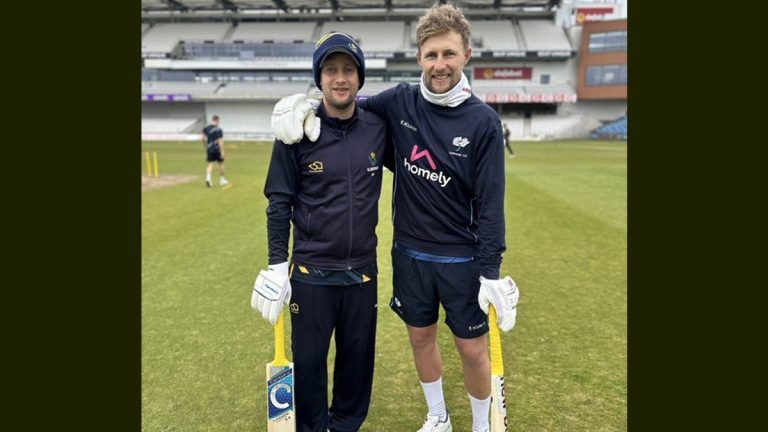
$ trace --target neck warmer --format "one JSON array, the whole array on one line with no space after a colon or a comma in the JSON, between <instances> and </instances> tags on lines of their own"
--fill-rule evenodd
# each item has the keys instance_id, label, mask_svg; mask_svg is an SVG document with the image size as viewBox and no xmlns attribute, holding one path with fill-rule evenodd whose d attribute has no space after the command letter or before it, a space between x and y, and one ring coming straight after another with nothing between
<instances>
[{"instance_id":1,"label":"neck warmer","mask_svg":"<svg viewBox=\"0 0 768 432\"><path fill-rule=\"evenodd\" d=\"M424 73L422 72L420 88L422 96L429 102L441 106L456 107L471 96L471 89L469 85L468 80L464 73L462 71L462 77L458 83L453 88L446 92L441 94L436 94L429 91L425 83Z\"/></svg>"}]
</instances>

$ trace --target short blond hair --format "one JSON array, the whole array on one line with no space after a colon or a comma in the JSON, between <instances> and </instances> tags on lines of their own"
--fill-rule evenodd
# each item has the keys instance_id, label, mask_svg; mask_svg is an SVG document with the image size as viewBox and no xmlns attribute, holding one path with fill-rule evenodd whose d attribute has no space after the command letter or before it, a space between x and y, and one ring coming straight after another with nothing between
<instances>
[{"instance_id":1,"label":"short blond hair","mask_svg":"<svg viewBox=\"0 0 768 432\"><path fill-rule=\"evenodd\" d=\"M422 45L428 38L437 35L441 35L453 31L457 32L462 38L465 50L469 49L471 26L461 10L457 6L450 4L434 4L418 21L416 31L416 35L418 43L419 52Z\"/></svg>"}]
</instances>

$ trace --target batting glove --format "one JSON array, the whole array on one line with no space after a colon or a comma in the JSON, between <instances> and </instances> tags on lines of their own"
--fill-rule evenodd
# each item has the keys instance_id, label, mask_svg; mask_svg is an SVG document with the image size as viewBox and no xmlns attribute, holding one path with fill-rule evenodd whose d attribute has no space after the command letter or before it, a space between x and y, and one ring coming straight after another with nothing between
<instances>
[{"instance_id":1,"label":"batting glove","mask_svg":"<svg viewBox=\"0 0 768 432\"><path fill-rule=\"evenodd\" d=\"M318 139L320 132L320 119L316 117L315 111L319 106L319 101L312 99L308 99L306 95L302 94L296 94L282 99L274 106L271 118L271 126L276 138L286 144L293 144L299 142L305 134L313 142Z\"/></svg>"},{"instance_id":2,"label":"batting glove","mask_svg":"<svg viewBox=\"0 0 768 432\"><path fill-rule=\"evenodd\" d=\"M517 310L516 308L519 298L519 290L515 282L508 276L499 280L489 280L480 275L480 280L481 284L478 296L478 301L483 312L488 313L488 307L489 303L494 305L498 315L498 325L505 333L515 327Z\"/></svg>"},{"instance_id":3,"label":"batting glove","mask_svg":"<svg viewBox=\"0 0 768 432\"><path fill-rule=\"evenodd\" d=\"M263 318L269 320L273 326L276 322L278 317L282 310L284 304L289 304L291 295L291 288L288 269L288 262L268 266L268 270L261 270L255 282L252 294L251 303L252 308L260 312Z\"/></svg>"}]
</instances>

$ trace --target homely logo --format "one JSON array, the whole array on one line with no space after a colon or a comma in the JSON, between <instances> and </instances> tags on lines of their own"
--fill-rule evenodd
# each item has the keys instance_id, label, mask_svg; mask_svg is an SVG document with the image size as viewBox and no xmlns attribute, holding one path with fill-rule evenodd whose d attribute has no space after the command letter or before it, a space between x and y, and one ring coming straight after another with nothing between
<instances>
[{"instance_id":1,"label":"homely logo","mask_svg":"<svg viewBox=\"0 0 768 432\"><path fill-rule=\"evenodd\" d=\"M418 145L414 145L410 157L410 161L414 162L419 159L425 158L433 171L418 166L414 163L409 163L407 158L403 158L403 160L405 169L412 174L422 177L430 181L438 183L441 187L445 187L452 178L444 175L443 171L435 172L437 167L427 148L419 151Z\"/></svg>"}]
</instances>

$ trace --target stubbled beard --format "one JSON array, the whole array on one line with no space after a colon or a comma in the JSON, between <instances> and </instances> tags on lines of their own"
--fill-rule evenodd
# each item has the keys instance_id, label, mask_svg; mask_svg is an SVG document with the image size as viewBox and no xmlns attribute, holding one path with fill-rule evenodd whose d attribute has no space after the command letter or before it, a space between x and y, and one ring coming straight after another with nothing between
<instances>
[{"instance_id":1,"label":"stubbled beard","mask_svg":"<svg viewBox=\"0 0 768 432\"><path fill-rule=\"evenodd\" d=\"M352 97L347 100L343 101L345 102L340 102L336 100L332 97L328 97L330 98L327 98L330 105L337 109L342 111L347 109L351 106L355 99Z\"/></svg>"},{"instance_id":2,"label":"stubbled beard","mask_svg":"<svg viewBox=\"0 0 768 432\"><path fill-rule=\"evenodd\" d=\"M438 91L435 87L434 88L435 84L430 77L427 82L428 82L427 89L431 92L437 94L443 94L449 91L458 84L458 79L456 82L452 82L452 75L449 74L449 75L446 81L447 83L447 88L442 91Z\"/></svg>"}]
</instances>

